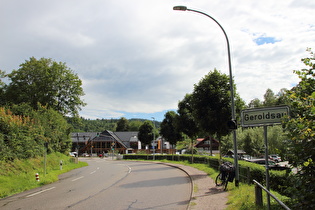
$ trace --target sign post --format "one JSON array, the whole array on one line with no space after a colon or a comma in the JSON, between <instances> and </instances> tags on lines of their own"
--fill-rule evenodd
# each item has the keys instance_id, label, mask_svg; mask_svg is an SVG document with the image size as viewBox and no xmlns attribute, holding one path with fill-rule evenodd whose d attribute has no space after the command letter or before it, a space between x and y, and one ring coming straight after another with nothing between
<instances>
[{"instance_id":1,"label":"sign post","mask_svg":"<svg viewBox=\"0 0 315 210\"><path fill-rule=\"evenodd\" d=\"M241 115L241 126L244 127L252 127L263 126L264 128L264 135L265 153L265 157L266 179L266 186L267 190L270 190L269 181L269 173L268 152L268 147L267 130L267 126L269 126L277 124L281 124L282 118L289 115L289 107L287 106L280 106L276 107L258 108L248 109L242 110ZM267 194L268 209L270 209L270 196L271 195Z\"/></svg>"}]
</instances>

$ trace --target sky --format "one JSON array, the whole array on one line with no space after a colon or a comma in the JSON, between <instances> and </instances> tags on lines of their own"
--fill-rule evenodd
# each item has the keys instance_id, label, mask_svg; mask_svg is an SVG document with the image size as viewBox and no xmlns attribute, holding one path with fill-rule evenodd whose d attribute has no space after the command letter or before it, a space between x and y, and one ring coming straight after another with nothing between
<instances>
[{"instance_id":1,"label":"sky","mask_svg":"<svg viewBox=\"0 0 315 210\"><path fill-rule=\"evenodd\" d=\"M178 102L188 93L193 92L193 87L210 71L217 69L222 73L229 75L227 47L225 36L219 26L207 16L190 11L174 11L173 6L183 5L205 13L217 20L224 29L228 37L231 53L232 75L239 95L247 103L256 98L261 100L268 87L277 94L282 88L290 89L300 81L293 71L305 68L300 59L310 56L306 49L315 47L315 0L266 0L262 1L244 0L130 0L26 0L0 0L0 69L8 73L15 69L31 57L40 58L51 58L58 62L64 62L82 81L85 94L82 98L87 105L80 112L80 116L89 119L101 119L138 118L162 121L166 112L177 109Z\"/></svg>"}]
</instances>

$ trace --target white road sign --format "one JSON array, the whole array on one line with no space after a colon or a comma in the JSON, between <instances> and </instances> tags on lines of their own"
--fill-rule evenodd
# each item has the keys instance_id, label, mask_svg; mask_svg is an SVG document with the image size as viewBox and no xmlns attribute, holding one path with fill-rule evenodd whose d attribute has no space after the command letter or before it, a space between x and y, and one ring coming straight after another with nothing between
<instances>
[{"instance_id":1,"label":"white road sign","mask_svg":"<svg viewBox=\"0 0 315 210\"><path fill-rule=\"evenodd\" d=\"M242 110L241 115L241 126L244 127L261 126L266 125L281 124L281 121L284 116L289 115L289 107L287 106L279 106L277 107L258 108L248 109Z\"/></svg>"}]
</instances>

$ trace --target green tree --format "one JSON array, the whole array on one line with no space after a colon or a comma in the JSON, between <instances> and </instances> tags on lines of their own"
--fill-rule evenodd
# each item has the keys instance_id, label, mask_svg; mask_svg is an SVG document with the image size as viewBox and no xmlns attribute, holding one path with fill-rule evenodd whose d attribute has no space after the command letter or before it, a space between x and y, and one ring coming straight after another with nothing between
<instances>
[{"instance_id":1,"label":"green tree","mask_svg":"<svg viewBox=\"0 0 315 210\"><path fill-rule=\"evenodd\" d=\"M277 101L277 99L274 93L271 89L268 88L266 91L266 93L264 95L264 99L263 106L267 107L268 106L275 106Z\"/></svg>"},{"instance_id":2,"label":"green tree","mask_svg":"<svg viewBox=\"0 0 315 210\"><path fill-rule=\"evenodd\" d=\"M307 68L300 70L296 70L295 73L300 77L300 82L288 92L288 97L290 101L292 117L285 122L284 127L288 135L288 152L287 156L289 161L292 166L299 168L297 174L292 176L294 186L291 190L294 198L296 199L296 209L315 209L315 151L315 76L315 60L313 52L309 50L311 55L309 58L302 59Z\"/></svg>"},{"instance_id":3,"label":"green tree","mask_svg":"<svg viewBox=\"0 0 315 210\"><path fill-rule=\"evenodd\" d=\"M6 76L5 72L0 69L0 105L4 105L5 100L4 99L4 93L5 83L1 80L6 77Z\"/></svg>"},{"instance_id":4,"label":"green tree","mask_svg":"<svg viewBox=\"0 0 315 210\"><path fill-rule=\"evenodd\" d=\"M199 129L193 115L192 98L192 94L186 94L183 100L178 103L178 111L177 109L178 115L177 120L176 122L178 130L183 133L187 136L189 137L190 141L189 146L188 144L186 148L188 150L185 152L191 152L192 156L192 163L193 161L193 155L195 151L193 147L194 143L195 140L199 131ZM184 138L184 141L188 139ZM184 145L186 145L185 142Z\"/></svg>"},{"instance_id":5,"label":"green tree","mask_svg":"<svg viewBox=\"0 0 315 210\"><path fill-rule=\"evenodd\" d=\"M257 98L256 98L252 100L251 100L249 104L248 103L248 108L255 108L262 107L263 106L261 101Z\"/></svg>"},{"instance_id":6,"label":"green tree","mask_svg":"<svg viewBox=\"0 0 315 210\"><path fill-rule=\"evenodd\" d=\"M181 134L178 129L176 123L178 115L173 111L168 111L165 115L165 117L161 124L160 133L171 145L176 145L177 141L183 140Z\"/></svg>"},{"instance_id":7,"label":"green tree","mask_svg":"<svg viewBox=\"0 0 315 210\"><path fill-rule=\"evenodd\" d=\"M139 129L138 138L141 142L141 143L145 145L149 145L152 142L153 138L153 127L152 122L147 120L148 121L146 121L141 125Z\"/></svg>"},{"instance_id":8,"label":"green tree","mask_svg":"<svg viewBox=\"0 0 315 210\"><path fill-rule=\"evenodd\" d=\"M71 127L67 122L63 115L56 111L51 108L47 108L39 104L37 109L35 110L32 109L29 104L22 103L17 105L12 105L11 110L14 115L32 119L33 121L41 127L45 141L49 145L48 152L55 152L68 153L72 145L72 141L70 137Z\"/></svg>"},{"instance_id":9,"label":"green tree","mask_svg":"<svg viewBox=\"0 0 315 210\"><path fill-rule=\"evenodd\" d=\"M193 116L192 97L192 94L186 94L183 100L178 103L178 111L177 109L178 114L177 121L176 120L177 127L179 130L180 131L187 135L191 140L194 140L196 137L199 131L199 129L195 120Z\"/></svg>"},{"instance_id":10,"label":"green tree","mask_svg":"<svg viewBox=\"0 0 315 210\"><path fill-rule=\"evenodd\" d=\"M143 122L138 120L131 120L133 121L129 121L129 131L139 131L140 126L144 123Z\"/></svg>"},{"instance_id":11,"label":"green tree","mask_svg":"<svg viewBox=\"0 0 315 210\"><path fill-rule=\"evenodd\" d=\"M276 105L285 105L289 104L289 102L286 96L288 91L286 88L282 88L278 93L277 96L276 94L277 100Z\"/></svg>"},{"instance_id":12,"label":"green tree","mask_svg":"<svg viewBox=\"0 0 315 210\"><path fill-rule=\"evenodd\" d=\"M84 95L82 87L82 82L76 74L63 63L58 63L50 59L42 58L38 60L32 56L29 60L22 64L18 70L14 70L7 76L11 79L11 83L7 86L5 97L6 101L12 104L29 103L36 110L38 103L53 109L64 115L70 114L73 116L77 116L78 112L85 103L79 98Z\"/></svg>"},{"instance_id":13,"label":"green tree","mask_svg":"<svg viewBox=\"0 0 315 210\"><path fill-rule=\"evenodd\" d=\"M204 131L212 135L216 134L219 136L223 136L228 134L229 130L227 126L227 123L231 118L230 92L229 77L215 69L207 75L196 85L195 85L192 97L193 115L200 128Z\"/></svg>"},{"instance_id":14,"label":"green tree","mask_svg":"<svg viewBox=\"0 0 315 210\"><path fill-rule=\"evenodd\" d=\"M119 119L117 123L116 131L128 131L129 129L129 121L125 118L123 117Z\"/></svg>"},{"instance_id":15,"label":"green tree","mask_svg":"<svg viewBox=\"0 0 315 210\"><path fill-rule=\"evenodd\" d=\"M231 102L229 77L215 69L203 78L198 84L194 86L194 90L192 94L192 100L193 114L194 118L198 125L198 127L208 134L212 136L216 136L219 141L219 148L221 148L221 141L221 137L226 135L230 133L227 123L232 119L231 114ZM239 105L244 104L241 99L237 99L238 103L234 103ZM238 110L242 109L239 106L237 109Z\"/></svg>"},{"instance_id":16,"label":"green tree","mask_svg":"<svg viewBox=\"0 0 315 210\"><path fill-rule=\"evenodd\" d=\"M5 83L1 80L6 77L6 76L5 72L0 69L0 89L4 87Z\"/></svg>"},{"instance_id":17,"label":"green tree","mask_svg":"<svg viewBox=\"0 0 315 210\"><path fill-rule=\"evenodd\" d=\"M47 108L42 106L39 106L36 112L34 113L33 118L37 120L44 128L44 135L47 139L48 147L48 152L60 152L65 154L69 152L70 152L70 150L72 145L72 141L70 137L71 130L71 126L68 124L63 115L51 108Z\"/></svg>"},{"instance_id":18,"label":"green tree","mask_svg":"<svg viewBox=\"0 0 315 210\"><path fill-rule=\"evenodd\" d=\"M0 160L10 160L34 157L41 154L43 150L42 151L45 139L43 129L41 125L32 119L28 117L15 115L10 110L0 106Z\"/></svg>"}]
</instances>

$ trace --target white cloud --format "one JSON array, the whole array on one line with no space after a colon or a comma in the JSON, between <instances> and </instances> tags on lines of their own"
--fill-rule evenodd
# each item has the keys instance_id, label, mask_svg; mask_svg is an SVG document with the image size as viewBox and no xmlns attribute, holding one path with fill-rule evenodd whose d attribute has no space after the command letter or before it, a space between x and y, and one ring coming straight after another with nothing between
<instances>
[{"instance_id":1,"label":"white cloud","mask_svg":"<svg viewBox=\"0 0 315 210\"><path fill-rule=\"evenodd\" d=\"M200 10L214 17L224 28L230 40L233 72L239 95L248 102L255 98L262 98L267 88L277 92L282 88L289 88L299 80L291 71L302 68L300 58L307 56L305 49L314 46L315 29L313 19L315 3L309 1L293 0L289 1L215 0L211 1L203 0L190 1L170 0L159 1L155 0L100 0L86 1L82 0L52 1L31 0L27 1L3 0L0 7L1 41L0 57L1 69L8 71L15 69L29 57L48 57L65 63L77 73L82 80L85 93L84 99L88 106L83 108L81 115L90 118L113 118L123 116L127 113L153 113L176 108L178 101L183 99L184 95L192 91L193 85L215 67L228 75L227 50L225 40L222 32L215 22L204 16L192 12L172 11L174 5L185 5L190 8ZM260 37L270 37L278 42L257 45L254 40Z\"/></svg>"}]
</instances>

